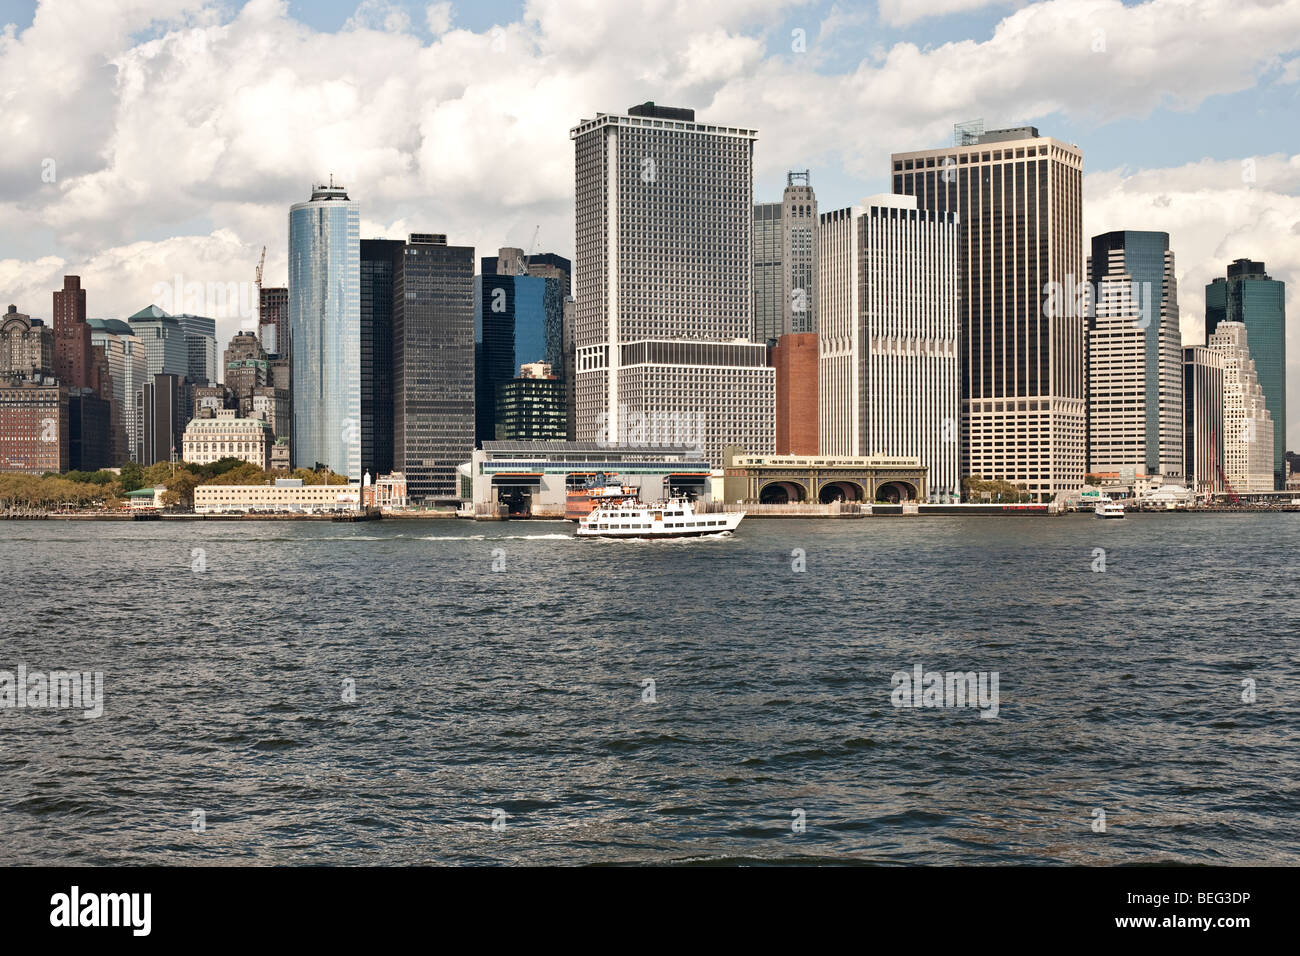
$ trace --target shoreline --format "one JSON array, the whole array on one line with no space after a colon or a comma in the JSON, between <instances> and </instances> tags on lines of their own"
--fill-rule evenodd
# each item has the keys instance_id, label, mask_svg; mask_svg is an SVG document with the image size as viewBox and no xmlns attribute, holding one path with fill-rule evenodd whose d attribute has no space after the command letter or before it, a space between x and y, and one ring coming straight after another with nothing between
<instances>
[{"instance_id":1,"label":"shoreline","mask_svg":"<svg viewBox=\"0 0 1300 956\"><path fill-rule=\"evenodd\" d=\"M188 513L163 514L109 513L68 513L0 514L0 520L17 521L39 521L178 522L198 521L233 522L296 521L347 523L367 523L377 520L407 521L416 520L442 521L458 519L477 522L501 522L538 521L576 523L562 515L541 514L504 517L492 516L463 517L455 512L438 513L393 513L374 518L338 518L330 514L246 514L204 515ZM1089 508L1072 511L1048 511L1043 508L1005 507L996 505L970 506L936 505L906 514L899 506L882 505L869 512L747 512L745 520L787 520L796 519L833 520L855 520L877 518L938 518L972 516L1045 517L1056 518L1074 515L1093 516ZM1129 515L1160 514L1196 515L1211 514L1263 514L1300 513L1300 505L1299 506L1253 507L1229 506L1186 509L1131 509Z\"/></svg>"}]
</instances>

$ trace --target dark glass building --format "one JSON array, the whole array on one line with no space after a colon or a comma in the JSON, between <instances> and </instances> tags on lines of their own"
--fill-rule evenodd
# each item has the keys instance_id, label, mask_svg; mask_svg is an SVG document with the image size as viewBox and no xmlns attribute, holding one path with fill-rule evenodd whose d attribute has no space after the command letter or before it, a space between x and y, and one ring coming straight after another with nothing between
<instances>
[{"instance_id":1,"label":"dark glass building","mask_svg":"<svg viewBox=\"0 0 1300 956\"><path fill-rule=\"evenodd\" d=\"M1247 342L1274 426L1274 488L1281 489L1285 481L1286 406L1285 283L1267 276L1264 263L1245 259L1238 259L1228 266L1226 278L1220 276L1206 286L1206 338L1213 334L1221 321L1238 321L1246 326Z\"/></svg>"},{"instance_id":2,"label":"dark glass building","mask_svg":"<svg viewBox=\"0 0 1300 956\"><path fill-rule=\"evenodd\" d=\"M360 242L361 404L361 469L373 479L393 471L393 430L394 408L393 377L393 294L395 269L400 268L407 244L400 240L369 239Z\"/></svg>"},{"instance_id":3,"label":"dark glass building","mask_svg":"<svg viewBox=\"0 0 1300 956\"><path fill-rule=\"evenodd\" d=\"M405 473L411 502L451 501L458 498L457 467L471 458L474 447L475 418L474 247L448 245L445 235L414 233L404 246L393 270L392 351L394 413L393 418L393 469Z\"/></svg>"},{"instance_id":4,"label":"dark glass building","mask_svg":"<svg viewBox=\"0 0 1300 956\"><path fill-rule=\"evenodd\" d=\"M523 377L501 384L496 394L496 440L513 441L531 441L566 440L565 383L557 378L533 378Z\"/></svg>"},{"instance_id":5,"label":"dark glass building","mask_svg":"<svg viewBox=\"0 0 1300 956\"><path fill-rule=\"evenodd\" d=\"M496 440L496 398L499 386L514 380L521 364L542 361L561 374L564 367L563 327L565 294L562 280L525 275L484 274L474 278L474 306L476 390L475 438L477 442Z\"/></svg>"}]
</instances>

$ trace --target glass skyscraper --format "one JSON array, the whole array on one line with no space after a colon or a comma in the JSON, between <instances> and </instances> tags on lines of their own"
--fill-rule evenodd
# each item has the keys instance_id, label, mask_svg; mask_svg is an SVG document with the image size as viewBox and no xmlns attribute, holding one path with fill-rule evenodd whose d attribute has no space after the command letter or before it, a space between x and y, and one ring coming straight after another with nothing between
<instances>
[{"instance_id":1,"label":"glass skyscraper","mask_svg":"<svg viewBox=\"0 0 1300 956\"><path fill-rule=\"evenodd\" d=\"M293 457L297 467L323 465L357 483L361 480L362 431L361 408L360 260L359 211L342 187L331 181L328 185L314 186L310 201L292 205L289 220L289 321L293 374Z\"/></svg>"},{"instance_id":2,"label":"glass skyscraper","mask_svg":"<svg viewBox=\"0 0 1300 956\"><path fill-rule=\"evenodd\" d=\"M500 386L517 378L521 363L547 362L558 375L562 375L564 366L563 343L564 285L561 279L522 275L483 274L474 278L475 357L476 361L476 408L475 431L477 442L496 439L497 392Z\"/></svg>"},{"instance_id":3,"label":"glass skyscraper","mask_svg":"<svg viewBox=\"0 0 1300 956\"><path fill-rule=\"evenodd\" d=\"M1226 278L1220 276L1206 286L1206 341L1224 321L1241 322L1246 328L1248 346L1274 427L1273 436L1274 486L1278 489L1283 487L1285 475L1286 410L1285 283L1271 278L1265 273L1265 263L1244 259L1238 259L1228 266Z\"/></svg>"}]
</instances>

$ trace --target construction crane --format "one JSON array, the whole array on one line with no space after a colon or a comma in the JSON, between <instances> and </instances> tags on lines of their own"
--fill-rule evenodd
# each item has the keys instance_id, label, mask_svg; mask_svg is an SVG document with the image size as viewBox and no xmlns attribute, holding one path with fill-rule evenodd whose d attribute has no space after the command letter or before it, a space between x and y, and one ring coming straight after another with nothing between
<instances>
[{"instance_id":1,"label":"construction crane","mask_svg":"<svg viewBox=\"0 0 1300 956\"><path fill-rule=\"evenodd\" d=\"M540 223L536 227L529 247L520 264L520 274L526 274L529 261L535 250L540 230Z\"/></svg>"}]
</instances>

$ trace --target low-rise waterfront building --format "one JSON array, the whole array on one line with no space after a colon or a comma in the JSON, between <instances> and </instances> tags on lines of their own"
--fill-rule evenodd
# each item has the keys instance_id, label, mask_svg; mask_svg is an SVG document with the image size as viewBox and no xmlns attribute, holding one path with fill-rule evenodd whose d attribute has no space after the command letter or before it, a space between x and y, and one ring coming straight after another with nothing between
<instances>
[{"instance_id":1,"label":"low-rise waterfront building","mask_svg":"<svg viewBox=\"0 0 1300 956\"><path fill-rule=\"evenodd\" d=\"M273 513L317 513L360 510L360 485L305 485L301 479L277 479L274 484L242 485L199 485L194 490L195 514L248 513L256 512Z\"/></svg>"},{"instance_id":2,"label":"low-rise waterfront building","mask_svg":"<svg viewBox=\"0 0 1300 956\"><path fill-rule=\"evenodd\" d=\"M851 457L847 456L750 455L735 448L729 450L723 473L724 496L728 503L785 504L789 503L880 502L884 503L925 502L929 495L929 469L919 458L880 456Z\"/></svg>"},{"instance_id":3,"label":"low-rise waterfront building","mask_svg":"<svg viewBox=\"0 0 1300 956\"><path fill-rule=\"evenodd\" d=\"M527 442L487 441L475 452L469 466L470 498L476 511L495 514L504 506L511 514L564 517L567 492L583 488L598 475L617 476L623 485L637 488L643 500L654 501L679 493L698 500L709 500L710 465L699 447L676 445L612 445L595 442L544 441Z\"/></svg>"},{"instance_id":4,"label":"low-rise waterfront building","mask_svg":"<svg viewBox=\"0 0 1300 956\"><path fill-rule=\"evenodd\" d=\"M405 476L400 471L379 476L370 484L363 483L363 504L368 508L377 508L381 510L404 510L408 508L407 485Z\"/></svg>"}]
</instances>

